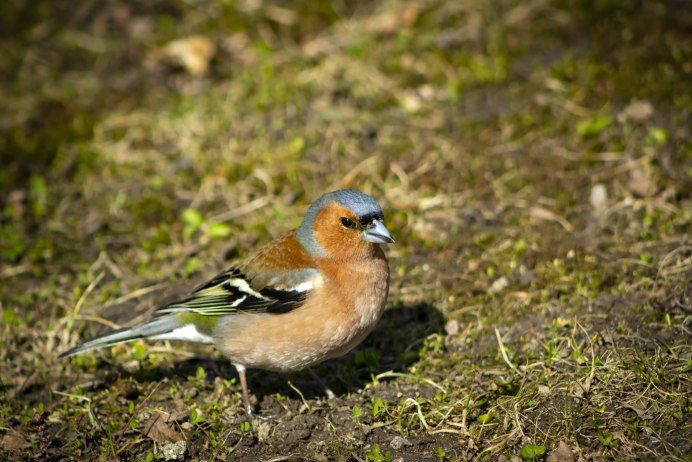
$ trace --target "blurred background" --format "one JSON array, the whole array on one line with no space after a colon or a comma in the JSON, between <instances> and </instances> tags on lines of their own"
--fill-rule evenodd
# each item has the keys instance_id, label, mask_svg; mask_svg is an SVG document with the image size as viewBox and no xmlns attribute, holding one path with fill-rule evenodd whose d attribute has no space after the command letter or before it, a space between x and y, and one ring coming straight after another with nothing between
<instances>
[{"instance_id":1,"label":"blurred background","mask_svg":"<svg viewBox=\"0 0 692 462\"><path fill-rule=\"evenodd\" d=\"M562 447L573 457L681 457L690 450L689 369L691 247L689 240L691 208L692 9L689 1L552 0L327 2L262 0L36 1L7 0L0 16L0 299L2 308L0 433L6 457L155 457L170 438L155 439L144 428L145 395L164 409L175 403L155 387L165 377L182 390L215 390L215 380L191 381L199 364L189 361L171 372L165 367L186 348L130 346L80 359L68 364L54 360L57 352L104 329L141 320L165 298L177 295L299 222L306 207L323 192L344 187L362 190L380 201L397 244L388 250L392 272L391 308L377 337L347 360L324 371L342 392L344 420L333 419L334 433L318 433L325 416L341 415L331 407L299 411L301 400L282 379L261 374L252 385L275 413L293 409L265 430L270 435L284 433L287 450L271 439L238 428L238 386L227 383L226 420L195 421L184 406L188 455L203 458L297 456L365 460L386 460L386 451L452 460L477 456L534 459ZM160 368L153 378L118 369L117 363L132 361ZM388 377L383 393L365 386L390 369L410 377ZM215 413L199 397L194 416ZM395 430L411 444L397 446L387 432ZM234 377L219 361L212 376ZM375 412L375 397L388 405L386 413ZM100 403L100 412L77 395ZM362 426L354 407L366 410Z\"/></svg>"}]
</instances>

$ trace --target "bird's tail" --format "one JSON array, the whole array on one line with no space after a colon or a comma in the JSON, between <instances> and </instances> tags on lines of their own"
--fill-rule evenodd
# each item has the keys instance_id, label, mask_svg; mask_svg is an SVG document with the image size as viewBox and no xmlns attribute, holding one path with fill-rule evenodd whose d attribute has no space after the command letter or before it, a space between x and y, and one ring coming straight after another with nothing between
<instances>
[{"instance_id":1,"label":"bird's tail","mask_svg":"<svg viewBox=\"0 0 692 462\"><path fill-rule=\"evenodd\" d=\"M88 351L101 348L113 346L118 344L130 342L139 339L147 338L164 335L170 333L179 327L173 316L167 316L131 327L122 328L109 332L104 335L91 340L76 346L60 354L58 358L73 356Z\"/></svg>"}]
</instances>

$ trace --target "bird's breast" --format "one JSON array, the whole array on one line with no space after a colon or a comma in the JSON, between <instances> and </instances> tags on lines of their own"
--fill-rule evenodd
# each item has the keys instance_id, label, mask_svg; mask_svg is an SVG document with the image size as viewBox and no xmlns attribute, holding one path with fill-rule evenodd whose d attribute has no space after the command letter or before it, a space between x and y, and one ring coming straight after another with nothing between
<instances>
[{"instance_id":1,"label":"bird's breast","mask_svg":"<svg viewBox=\"0 0 692 462\"><path fill-rule=\"evenodd\" d=\"M282 371L300 370L331 358L342 356L361 342L372 330L381 316L386 304L389 276L385 261L374 265L357 266L349 270L347 278L324 277L317 290L310 294L302 307L284 314L242 313L228 317L220 324L215 336L218 348L235 363L246 367Z\"/></svg>"}]
</instances>

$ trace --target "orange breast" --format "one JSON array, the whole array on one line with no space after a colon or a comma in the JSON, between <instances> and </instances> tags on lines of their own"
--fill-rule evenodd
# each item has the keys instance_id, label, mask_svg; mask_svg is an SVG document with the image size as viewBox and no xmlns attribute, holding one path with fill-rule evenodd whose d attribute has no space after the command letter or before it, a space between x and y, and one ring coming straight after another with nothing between
<instances>
[{"instance_id":1,"label":"orange breast","mask_svg":"<svg viewBox=\"0 0 692 462\"><path fill-rule=\"evenodd\" d=\"M300 370L325 360L345 354L362 341L376 325L386 305L389 277L387 262L381 249L375 258L359 261L318 261L317 265L323 277L316 283L304 306L285 314L243 313L228 317L219 323L214 335L218 349L236 364L240 364L246 367L280 371Z\"/></svg>"}]
</instances>

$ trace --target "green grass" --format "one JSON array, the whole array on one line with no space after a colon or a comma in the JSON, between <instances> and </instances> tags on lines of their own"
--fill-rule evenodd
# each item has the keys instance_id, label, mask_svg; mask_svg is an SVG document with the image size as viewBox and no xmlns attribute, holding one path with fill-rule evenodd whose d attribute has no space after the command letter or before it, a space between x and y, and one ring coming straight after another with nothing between
<instances>
[{"instance_id":1,"label":"green grass","mask_svg":"<svg viewBox=\"0 0 692 462\"><path fill-rule=\"evenodd\" d=\"M2 20L0 151L0 358L0 459L36 458L161 460L166 456L198 460L503 460L598 459L684 460L690 452L690 316L692 147L690 136L692 52L684 31L690 15L678 2L479 2L412 1L315 5L311 2L198 2L193 5L164 0L141 6L39 2L10 4ZM284 230L297 226L307 205L322 192L341 187L355 187L379 199L397 243L387 250L393 275L388 308L375 333L352 354L317 368L339 399L327 402L309 376L249 372L254 405L268 420L243 422L240 387L231 365L211 349L174 343L135 343L59 361L57 353L110 327L142 321L159 303L182 293ZM214 48L207 73L177 62L171 46L193 45L191 56L205 60L204 46ZM175 42L197 35L202 41Z\"/></svg>"}]
</instances>

